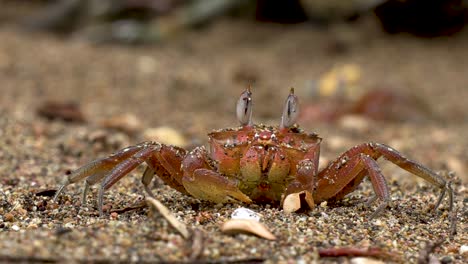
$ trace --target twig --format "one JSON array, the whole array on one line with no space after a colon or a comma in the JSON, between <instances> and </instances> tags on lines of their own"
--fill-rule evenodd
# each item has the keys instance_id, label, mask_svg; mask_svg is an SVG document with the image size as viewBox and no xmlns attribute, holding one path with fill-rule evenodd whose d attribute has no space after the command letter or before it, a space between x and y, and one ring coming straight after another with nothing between
<instances>
[{"instance_id":1,"label":"twig","mask_svg":"<svg viewBox=\"0 0 468 264\"><path fill-rule=\"evenodd\" d=\"M60 261L58 259L29 256L12 256L0 255L0 262L5 263L56 263Z\"/></svg>"},{"instance_id":2,"label":"twig","mask_svg":"<svg viewBox=\"0 0 468 264\"><path fill-rule=\"evenodd\" d=\"M160 202L157 200L151 197L146 197L146 202L153 208L157 211L168 221L170 225L178 231L185 239L189 239L189 232L185 224L181 222L173 215L169 209Z\"/></svg>"},{"instance_id":3,"label":"twig","mask_svg":"<svg viewBox=\"0 0 468 264\"><path fill-rule=\"evenodd\" d=\"M193 231L192 240L192 244L191 248L192 250L191 254L189 258L190 261L194 261L199 259L203 252L204 246L204 237L203 233L200 229L196 229Z\"/></svg>"},{"instance_id":4,"label":"twig","mask_svg":"<svg viewBox=\"0 0 468 264\"><path fill-rule=\"evenodd\" d=\"M113 209L110 211L111 213L114 212L121 214L126 212L135 210L147 207L148 206L145 200L140 202L126 207L121 208Z\"/></svg>"},{"instance_id":5,"label":"twig","mask_svg":"<svg viewBox=\"0 0 468 264\"><path fill-rule=\"evenodd\" d=\"M395 257L394 255L388 252L384 252L382 249L378 248L369 248L365 249L354 247L345 247L343 248L326 248L318 249L319 256L322 257L343 257L341 256L348 257L368 257L387 258L391 257L391 258Z\"/></svg>"}]
</instances>

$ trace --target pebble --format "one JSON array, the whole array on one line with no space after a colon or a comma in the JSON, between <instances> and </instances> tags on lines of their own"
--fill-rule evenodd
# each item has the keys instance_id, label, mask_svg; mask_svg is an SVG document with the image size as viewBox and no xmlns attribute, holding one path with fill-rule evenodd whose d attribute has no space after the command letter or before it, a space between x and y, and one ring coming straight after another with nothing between
<instances>
[{"instance_id":1,"label":"pebble","mask_svg":"<svg viewBox=\"0 0 468 264\"><path fill-rule=\"evenodd\" d=\"M106 128L111 128L123 131L124 132L130 134L139 133L142 129L142 123L140 119L135 115L130 113L124 113L126 114L117 115L101 121L101 125Z\"/></svg>"},{"instance_id":2,"label":"pebble","mask_svg":"<svg viewBox=\"0 0 468 264\"><path fill-rule=\"evenodd\" d=\"M369 130L370 124L369 120L364 117L356 115L345 115L338 120L338 124L341 128L346 129L350 131L361 133L363 133Z\"/></svg>"},{"instance_id":3,"label":"pebble","mask_svg":"<svg viewBox=\"0 0 468 264\"><path fill-rule=\"evenodd\" d=\"M112 212L110 215L111 219L117 219L118 217L118 213L116 212Z\"/></svg>"},{"instance_id":4,"label":"pebble","mask_svg":"<svg viewBox=\"0 0 468 264\"><path fill-rule=\"evenodd\" d=\"M460 245L459 254L460 254L462 255L468 253L468 245L462 245L461 247Z\"/></svg>"},{"instance_id":5,"label":"pebble","mask_svg":"<svg viewBox=\"0 0 468 264\"><path fill-rule=\"evenodd\" d=\"M350 264L383 264L386 262L383 262L383 261L370 258L360 257L355 257L357 258L352 258L350 262L352 263Z\"/></svg>"},{"instance_id":6,"label":"pebble","mask_svg":"<svg viewBox=\"0 0 468 264\"><path fill-rule=\"evenodd\" d=\"M14 216L12 216L14 215L10 213L6 213L4 216L4 221L9 222L14 222L15 220Z\"/></svg>"},{"instance_id":7,"label":"pebble","mask_svg":"<svg viewBox=\"0 0 468 264\"><path fill-rule=\"evenodd\" d=\"M152 128L148 128L144 130L143 135L144 140L151 141L157 141L164 144L173 145L181 147L183 147L187 145L187 141L183 135L175 129L170 127L162 126L160 127Z\"/></svg>"}]
</instances>

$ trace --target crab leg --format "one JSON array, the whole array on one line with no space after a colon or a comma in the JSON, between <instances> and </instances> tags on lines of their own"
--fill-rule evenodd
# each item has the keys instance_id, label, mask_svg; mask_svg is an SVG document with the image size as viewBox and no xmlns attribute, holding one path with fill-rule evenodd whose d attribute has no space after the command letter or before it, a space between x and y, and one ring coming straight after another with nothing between
<instances>
[{"instance_id":1,"label":"crab leg","mask_svg":"<svg viewBox=\"0 0 468 264\"><path fill-rule=\"evenodd\" d=\"M150 196L154 196L149 186L153 178L155 173L167 184L173 188L183 193L188 194L182 184L182 172L180 168L183 158L185 154L185 150L172 146L168 146L155 142L145 142L138 145L126 148L115 153L108 157L94 161L76 170L71 174L67 176L55 195L54 200L61 194L66 186L82 180L86 178L85 185L82 196L82 204L85 204L88 190L90 186L102 181L98 198L98 207L102 216L103 193L123 177L142 163L146 162L148 166L143 175L142 180L145 190Z\"/></svg>"},{"instance_id":2,"label":"crab leg","mask_svg":"<svg viewBox=\"0 0 468 264\"><path fill-rule=\"evenodd\" d=\"M123 161L114 167L105 177L99 190L98 199L98 207L100 215L102 215L103 196L104 192L111 187L118 181L138 166L144 162L148 163L148 166L143 175L142 180L145 190L149 196L154 196L149 186L153 178L155 173L167 184L173 188L183 193L187 193L182 184L182 173L180 167L183 158L185 154L185 150L176 147L163 145L163 144L152 142L146 145L146 147L135 154L128 159Z\"/></svg>"},{"instance_id":3,"label":"crab leg","mask_svg":"<svg viewBox=\"0 0 468 264\"><path fill-rule=\"evenodd\" d=\"M389 189L384 176L383 176L379 167L376 161L369 156L364 154L360 154L359 157L362 162L363 162L366 169L371 180L374 191L377 195L377 196L382 202L375 211L371 214L370 218L373 218L379 214L382 210L386 208L390 200L390 194Z\"/></svg>"},{"instance_id":4,"label":"crab leg","mask_svg":"<svg viewBox=\"0 0 468 264\"><path fill-rule=\"evenodd\" d=\"M449 210L452 211L453 209L453 191L449 183L440 176L431 170L424 166L414 161L410 160L405 157L400 153L394 149L386 145L377 143L369 143L370 145L374 145L375 149L387 159L401 168L415 175L424 179L429 182L433 185L441 189L441 193L434 208L435 211L437 209L445 195L448 191L449 203Z\"/></svg>"},{"instance_id":5,"label":"crab leg","mask_svg":"<svg viewBox=\"0 0 468 264\"><path fill-rule=\"evenodd\" d=\"M320 172L318 178L314 195L314 202L319 202L332 199L339 199L351 192L356 188L366 175L369 175L374 189L379 199L383 202L374 213L371 217L375 216L387 206L389 199L389 191L385 179L381 173L376 161L379 157L383 157L405 170L415 175L424 179L442 190L435 207L437 209L447 190L449 195L449 210L452 211L453 207L453 192L449 184L441 177L434 172L422 165L408 159L392 148L383 144L375 143L366 143L354 147L344 153L337 159Z\"/></svg>"},{"instance_id":6,"label":"crab leg","mask_svg":"<svg viewBox=\"0 0 468 264\"><path fill-rule=\"evenodd\" d=\"M101 184L98 195L98 206L99 214L103 216L102 204L103 206L103 196L104 192L114 185L118 181L123 177L129 173L139 165L146 161L154 152L159 150L159 145L151 145L145 148L144 148L128 159L123 161L114 167L105 177Z\"/></svg>"},{"instance_id":7,"label":"crab leg","mask_svg":"<svg viewBox=\"0 0 468 264\"><path fill-rule=\"evenodd\" d=\"M124 160L127 159L136 153L145 146L142 144L135 146L129 147L111 155L111 156L94 161L74 171L69 175L66 176L66 177L56 192L56 193L53 199L55 202L59 196L68 185L78 182L86 178L85 187L83 193L83 203L84 205L86 194L90 186L101 180L111 169Z\"/></svg>"}]
</instances>

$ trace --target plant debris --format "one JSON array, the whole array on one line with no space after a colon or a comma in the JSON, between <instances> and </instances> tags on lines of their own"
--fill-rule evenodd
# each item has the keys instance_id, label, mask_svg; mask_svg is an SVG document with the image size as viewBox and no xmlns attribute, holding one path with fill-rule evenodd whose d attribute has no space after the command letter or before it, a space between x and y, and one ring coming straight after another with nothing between
<instances>
[{"instance_id":1,"label":"plant debris","mask_svg":"<svg viewBox=\"0 0 468 264\"><path fill-rule=\"evenodd\" d=\"M46 118L51 120L58 119L69 122L85 122L86 118L82 112L80 107L77 103L73 102L65 102L49 101L45 101L37 110L38 115Z\"/></svg>"},{"instance_id":2,"label":"plant debris","mask_svg":"<svg viewBox=\"0 0 468 264\"><path fill-rule=\"evenodd\" d=\"M188 239L190 235L186 225L181 222L171 213L169 209L157 200L151 197L146 197L146 202L153 208L161 214L171 225L173 227L186 239Z\"/></svg>"},{"instance_id":3,"label":"plant debris","mask_svg":"<svg viewBox=\"0 0 468 264\"><path fill-rule=\"evenodd\" d=\"M265 239L270 240L276 240L276 238L264 225L259 222L255 220L249 219L231 219L224 223L221 228L221 231L228 234L236 234L241 233L248 234L252 234Z\"/></svg>"}]
</instances>

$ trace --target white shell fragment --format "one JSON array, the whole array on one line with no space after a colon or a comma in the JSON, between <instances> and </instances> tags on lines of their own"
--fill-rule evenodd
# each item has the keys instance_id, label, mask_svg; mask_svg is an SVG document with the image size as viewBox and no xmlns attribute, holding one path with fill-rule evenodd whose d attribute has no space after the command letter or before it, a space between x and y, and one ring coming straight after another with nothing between
<instances>
[{"instance_id":1,"label":"white shell fragment","mask_svg":"<svg viewBox=\"0 0 468 264\"><path fill-rule=\"evenodd\" d=\"M384 264L384 262L380 260L372 259L374 258L358 257L354 257L356 258L352 258L350 262L352 263L350 264Z\"/></svg>"},{"instance_id":2,"label":"white shell fragment","mask_svg":"<svg viewBox=\"0 0 468 264\"><path fill-rule=\"evenodd\" d=\"M237 234L239 233L252 234L265 239L270 240L276 240L276 238L264 225L259 222L255 220L249 219L231 219L224 223L221 228L221 231L228 234Z\"/></svg>"},{"instance_id":3,"label":"white shell fragment","mask_svg":"<svg viewBox=\"0 0 468 264\"><path fill-rule=\"evenodd\" d=\"M261 217L261 215L252 210L242 207L237 209L231 214L231 218L234 219L249 219L257 221L260 221Z\"/></svg>"},{"instance_id":4,"label":"white shell fragment","mask_svg":"<svg viewBox=\"0 0 468 264\"><path fill-rule=\"evenodd\" d=\"M190 235L188 230L185 224L177 220L175 216L171 213L169 209L160 202L157 200L151 197L146 197L146 201L150 207L157 210L170 224L173 227L186 239L188 239Z\"/></svg>"},{"instance_id":5,"label":"white shell fragment","mask_svg":"<svg viewBox=\"0 0 468 264\"><path fill-rule=\"evenodd\" d=\"M467 253L468 253L468 245L462 245L461 247L460 245L459 254L463 255Z\"/></svg>"}]
</instances>

